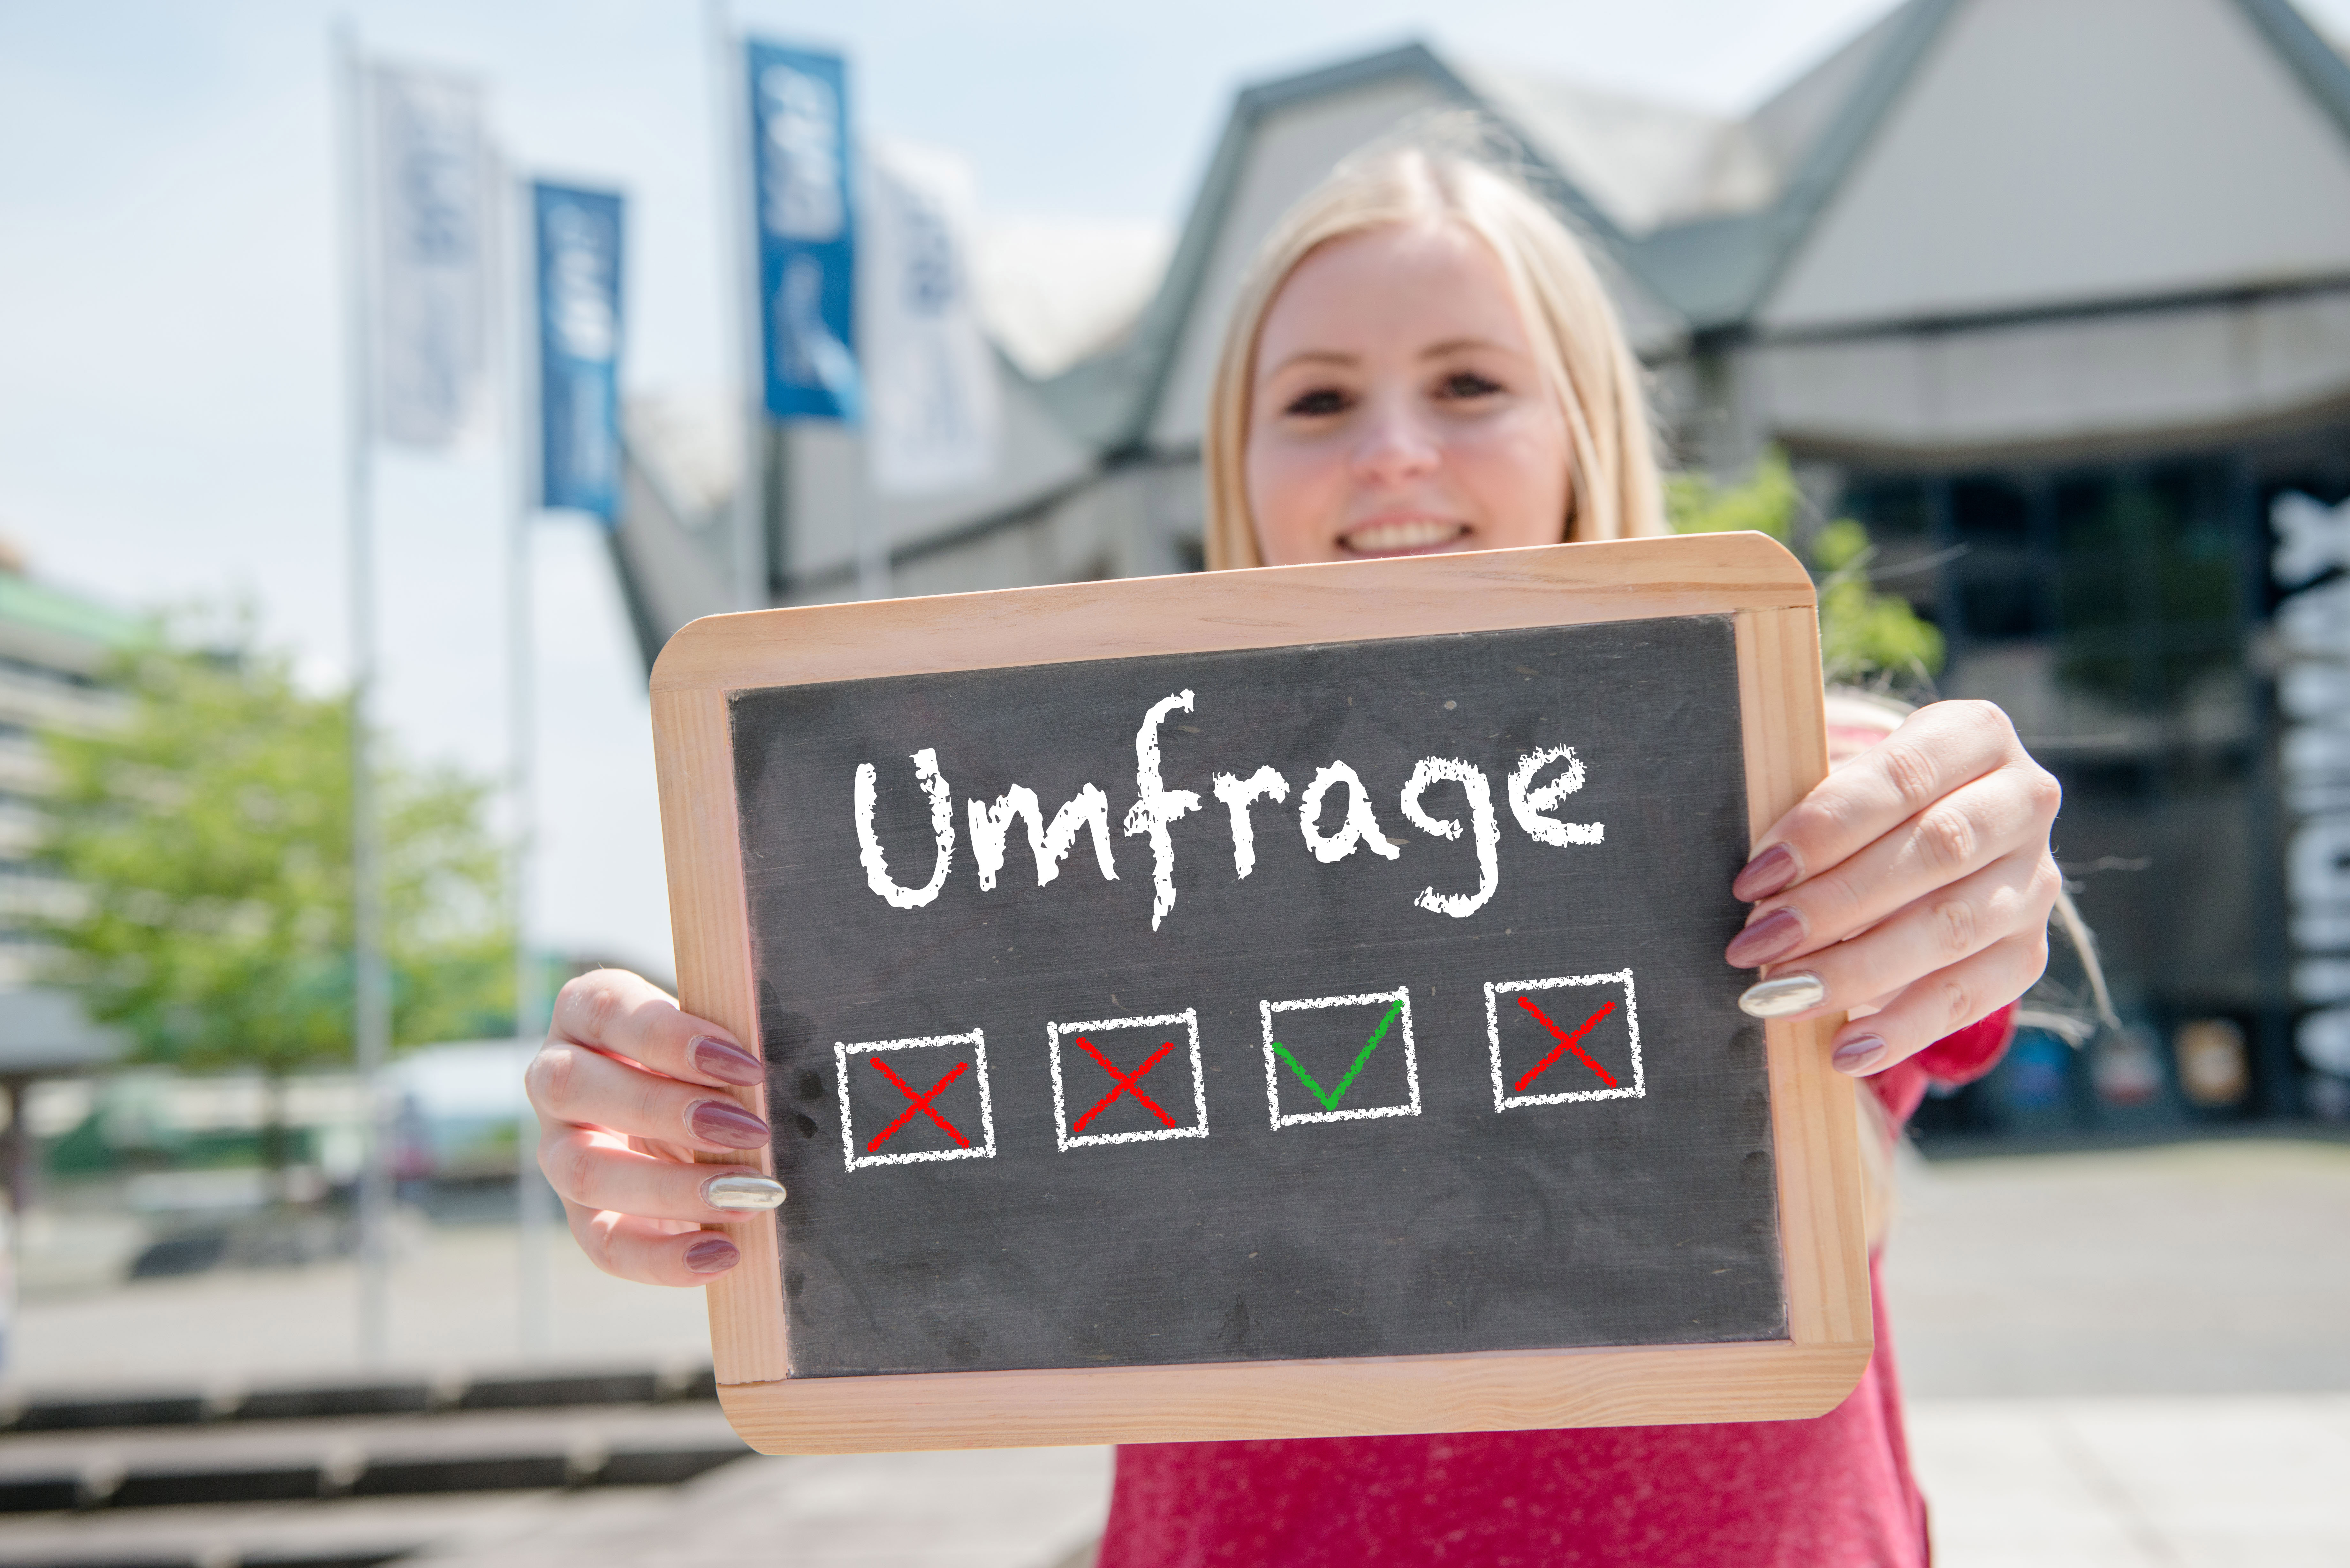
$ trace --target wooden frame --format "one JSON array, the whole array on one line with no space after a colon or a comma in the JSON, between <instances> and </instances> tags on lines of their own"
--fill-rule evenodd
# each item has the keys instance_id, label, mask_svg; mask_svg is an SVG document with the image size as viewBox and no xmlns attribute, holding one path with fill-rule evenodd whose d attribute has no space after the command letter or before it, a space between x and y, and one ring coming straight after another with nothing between
<instances>
[{"instance_id":1,"label":"wooden frame","mask_svg":"<svg viewBox=\"0 0 2350 1568\"><path fill-rule=\"evenodd\" d=\"M1733 617L1752 836L1759 835L1826 774L1814 590L1799 563L1763 535L1702 535L1111 582L723 616L694 622L671 639L653 670L651 701L681 1005L753 1040L757 1018L727 708L730 691L827 680L1693 615ZM737 1431L763 1452L816 1452L1533 1428L1817 1417L1855 1386L1873 1348L1853 1083L1827 1065L1831 1020L1765 1026L1788 1329L1784 1340L1686 1345L1499 1352L1302 1361L790 1379L777 1224L770 1214L725 1227L743 1262L708 1288L719 1397ZM748 1109L765 1114L759 1089L735 1092Z\"/></svg>"}]
</instances>

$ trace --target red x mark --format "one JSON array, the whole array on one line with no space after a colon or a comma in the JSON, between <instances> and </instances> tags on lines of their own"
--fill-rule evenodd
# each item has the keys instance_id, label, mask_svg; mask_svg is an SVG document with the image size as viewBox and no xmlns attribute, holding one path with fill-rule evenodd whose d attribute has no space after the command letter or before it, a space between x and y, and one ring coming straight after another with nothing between
<instances>
[{"instance_id":1,"label":"red x mark","mask_svg":"<svg viewBox=\"0 0 2350 1568\"><path fill-rule=\"evenodd\" d=\"M909 1108L868 1143L868 1153L878 1149L919 1114L925 1115L962 1147L970 1147L967 1139L931 1106L931 1101L965 1071L967 1064L959 1062L926 1093L918 1093L877 1055L869 1058L873 1064L912 1102Z\"/></svg>"},{"instance_id":2,"label":"red x mark","mask_svg":"<svg viewBox=\"0 0 2350 1568\"><path fill-rule=\"evenodd\" d=\"M1138 1086L1137 1080L1149 1074L1172 1048L1172 1041L1164 1044L1130 1075L1120 1071L1087 1038L1077 1036L1077 1042L1117 1082L1117 1087L1073 1124L1071 1131L1079 1134L1098 1115L1122 1095L1129 1094L1170 1128L1176 1126L1174 1119Z\"/></svg>"},{"instance_id":3,"label":"red x mark","mask_svg":"<svg viewBox=\"0 0 2350 1568\"><path fill-rule=\"evenodd\" d=\"M1520 996L1519 1002L1559 1042L1551 1053L1516 1082L1512 1092L1523 1095L1533 1081L1557 1061L1561 1055L1570 1051L1611 1088L1617 1086L1617 1080L1582 1050L1577 1042L1615 1008L1614 1002L1607 1002L1571 1033L1563 1030L1525 997Z\"/></svg>"}]
</instances>

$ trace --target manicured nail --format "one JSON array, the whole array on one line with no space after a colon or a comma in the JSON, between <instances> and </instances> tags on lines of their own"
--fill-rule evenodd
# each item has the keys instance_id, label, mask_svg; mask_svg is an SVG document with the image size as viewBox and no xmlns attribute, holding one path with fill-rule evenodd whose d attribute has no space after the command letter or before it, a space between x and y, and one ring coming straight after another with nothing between
<instances>
[{"instance_id":1,"label":"manicured nail","mask_svg":"<svg viewBox=\"0 0 2350 1568\"><path fill-rule=\"evenodd\" d=\"M1837 1071L1855 1076L1866 1075L1877 1065L1888 1050L1885 1041L1876 1036L1863 1035L1848 1040L1835 1048L1832 1055L1832 1064Z\"/></svg>"},{"instance_id":2,"label":"manicured nail","mask_svg":"<svg viewBox=\"0 0 2350 1568\"><path fill-rule=\"evenodd\" d=\"M1782 908L1745 927L1730 943L1724 952L1727 962L1735 968L1757 968L1792 953L1804 940L1804 926L1801 916L1792 909Z\"/></svg>"},{"instance_id":3,"label":"manicured nail","mask_svg":"<svg viewBox=\"0 0 2350 1568\"><path fill-rule=\"evenodd\" d=\"M1816 1007L1826 999L1825 984L1814 974L1803 971L1772 977L1750 986L1739 998L1739 1007L1751 1016L1764 1019L1781 1018Z\"/></svg>"},{"instance_id":4,"label":"manicured nail","mask_svg":"<svg viewBox=\"0 0 2350 1568\"><path fill-rule=\"evenodd\" d=\"M1773 845L1751 860L1737 876L1732 884L1733 897L1742 901L1752 902L1774 895L1797 880L1800 868L1794 854L1785 843Z\"/></svg>"},{"instance_id":5,"label":"manicured nail","mask_svg":"<svg viewBox=\"0 0 2350 1568\"><path fill-rule=\"evenodd\" d=\"M693 1106L688 1119L695 1139L715 1147L732 1148L754 1147L767 1141L772 1134L766 1123L730 1102L705 1099Z\"/></svg>"},{"instance_id":6,"label":"manicured nail","mask_svg":"<svg viewBox=\"0 0 2350 1568\"><path fill-rule=\"evenodd\" d=\"M717 1274L732 1268L739 1259L739 1251L735 1245L723 1237L712 1236L691 1244L684 1253L684 1260L690 1271L702 1274Z\"/></svg>"},{"instance_id":7,"label":"manicured nail","mask_svg":"<svg viewBox=\"0 0 2350 1568\"><path fill-rule=\"evenodd\" d=\"M727 1175L714 1178L704 1183L702 1189L702 1200L712 1208L733 1210L771 1210L785 1201L785 1189L782 1184L764 1176Z\"/></svg>"},{"instance_id":8,"label":"manicured nail","mask_svg":"<svg viewBox=\"0 0 2350 1568\"><path fill-rule=\"evenodd\" d=\"M758 1083L764 1075L759 1060L735 1045L708 1035L695 1037L691 1045L689 1057L696 1069L730 1085L747 1085Z\"/></svg>"}]
</instances>

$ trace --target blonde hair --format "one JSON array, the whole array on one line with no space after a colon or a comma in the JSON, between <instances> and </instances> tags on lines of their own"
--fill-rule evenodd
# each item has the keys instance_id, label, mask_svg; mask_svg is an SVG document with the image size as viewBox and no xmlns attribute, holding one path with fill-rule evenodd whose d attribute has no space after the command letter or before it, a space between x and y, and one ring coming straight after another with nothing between
<instances>
[{"instance_id":1,"label":"blonde hair","mask_svg":"<svg viewBox=\"0 0 2350 1568\"><path fill-rule=\"evenodd\" d=\"M1246 489L1245 463L1257 344L1269 306L1297 266L1322 245L1371 230L1435 222L1457 223L1483 241L1501 262L1545 379L1564 408L1570 448L1570 509L1561 536L1580 541L1664 534L1662 490L1639 369L1595 268L1564 223L1527 190L1477 159L1419 145L1374 149L1345 162L1292 209L1266 239L1242 281L1212 384L1202 453L1207 487L1206 563L1211 570L1263 564Z\"/></svg>"}]
</instances>

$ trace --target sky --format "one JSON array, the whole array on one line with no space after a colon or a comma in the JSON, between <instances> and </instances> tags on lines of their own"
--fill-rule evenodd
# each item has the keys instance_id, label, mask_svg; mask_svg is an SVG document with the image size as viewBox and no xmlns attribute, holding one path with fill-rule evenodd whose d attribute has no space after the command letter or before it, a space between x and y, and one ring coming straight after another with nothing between
<instances>
[{"instance_id":1,"label":"sky","mask_svg":"<svg viewBox=\"0 0 2350 1568\"><path fill-rule=\"evenodd\" d=\"M728 9L683 0L0 0L0 531L26 550L36 576L131 607L245 599L317 683L348 671L345 454L329 36L341 16L372 55L467 70L488 85L496 134L516 168L619 185L629 199L626 384L630 392L705 391L731 377L712 41L731 27L845 49L860 129L958 150L974 165L984 216L1179 224L1238 87L1419 36L1458 55L1719 111L1744 108L1889 8L1877 0L1197 0L1178 8L1101 4L1101 0L859 0L854 6L740 0ZM531 527L536 680L534 936L546 945L671 970L643 676L598 537L577 519L546 518ZM404 754L491 774L507 768L505 537L517 485L494 438L449 457L380 454L374 463L383 721ZM2350 33L2350 0L2307 5L2322 27Z\"/></svg>"}]
</instances>

